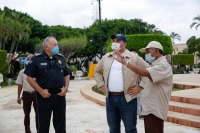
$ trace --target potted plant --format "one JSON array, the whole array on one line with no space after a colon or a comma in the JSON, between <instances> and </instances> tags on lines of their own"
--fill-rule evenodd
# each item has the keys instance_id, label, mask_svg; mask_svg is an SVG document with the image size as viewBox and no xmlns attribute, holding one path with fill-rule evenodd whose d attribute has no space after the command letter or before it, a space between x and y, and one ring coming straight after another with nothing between
<instances>
[{"instance_id":1,"label":"potted plant","mask_svg":"<svg viewBox=\"0 0 200 133\"><path fill-rule=\"evenodd\" d=\"M70 67L69 67L71 71L72 71L75 75L77 71L77 67L74 65L70 65Z\"/></svg>"}]
</instances>

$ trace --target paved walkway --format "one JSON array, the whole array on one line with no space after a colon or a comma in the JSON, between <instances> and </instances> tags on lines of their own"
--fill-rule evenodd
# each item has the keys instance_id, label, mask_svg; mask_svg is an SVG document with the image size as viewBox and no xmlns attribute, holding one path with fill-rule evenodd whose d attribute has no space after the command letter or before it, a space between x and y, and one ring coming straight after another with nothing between
<instances>
[{"instance_id":1,"label":"paved walkway","mask_svg":"<svg viewBox=\"0 0 200 133\"><path fill-rule=\"evenodd\" d=\"M181 84L188 85L195 85L200 86L200 74L174 74L173 77L173 83Z\"/></svg>"},{"instance_id":2,"label":"paved walkway","mask_svg":"<svg viewBox=\"0 0 200 133\"><path fill-rule=\"evenodd\" d=\"M66 98L67 105L66 110L67 110L66 115L66 125L67 133L109 133L106 118L105 106L101 106L95 103L84 98L80 93L80 89L85 86L89 84L95 84L95 80L74 80L76 81L70 81L69 93L68 91ZM17 99L17 86L10 86L12 87L1 88L0 91L0 133L24 133L23 118L23 114L22 105L18 105L16 101ZM200 133L199 129L175 124L167 122L165 122L165 133ZM144 127L143 120L138 120L137 125L138 133L144 133ZM35 127L34 112L32 109L31 116L31 129L33 133L35 133ZM54 133L55 132L53 128L52 122L51 121L50 133ZM122 123L122 133L124 133L124 128ZM90 132L94 130L96 132Z\"/></svg>"}]
</instances>

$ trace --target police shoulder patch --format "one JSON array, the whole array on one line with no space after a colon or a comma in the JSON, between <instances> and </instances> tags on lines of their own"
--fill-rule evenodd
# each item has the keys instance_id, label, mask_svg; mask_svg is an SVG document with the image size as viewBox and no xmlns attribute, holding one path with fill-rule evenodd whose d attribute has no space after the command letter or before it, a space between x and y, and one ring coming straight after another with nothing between
<instances>
[{"instance_id":1,"label":"police shoulder patch","mask_svg":"<svg viewBox=\"0 0 200 133\"><path fill-rule=\"evenodd\" d=\"M58 53L57 55L64 57L62 54Z\"/></svg>"},{"instance_id":2,"label":"police shoulder patch","mask_svg":"<svg viewBox=\"0 0 200 133\"><path fill-rule=\"evenodd\" d=\"M43 54L40 53L36 53L38 54L35 54L35 56L39 56Z\"/></svg>"}]
</instances>

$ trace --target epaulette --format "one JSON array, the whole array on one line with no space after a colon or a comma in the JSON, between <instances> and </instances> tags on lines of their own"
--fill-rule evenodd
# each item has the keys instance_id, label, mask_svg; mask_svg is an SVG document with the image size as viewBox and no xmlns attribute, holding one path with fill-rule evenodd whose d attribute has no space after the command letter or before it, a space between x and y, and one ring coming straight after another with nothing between
<instances>
[{"instance_id":1,"label":"epaulette","mask_svg":"<svg viewBox=\"0 0 200 133\"><path fill-rule=\"evenodd\" d=\"M57 55L64 57L62 54L58 53Z\"/></svg>"},{"instance_id":2,"label":"epaulette","mask_svg":"<svg viewBox=\"0 0 200 133\"><path fill-rule=\"evenodd\" d=\"M43 54L40 53L36 53L35 56L39 56Z\"/></svg>"}]
</instances>

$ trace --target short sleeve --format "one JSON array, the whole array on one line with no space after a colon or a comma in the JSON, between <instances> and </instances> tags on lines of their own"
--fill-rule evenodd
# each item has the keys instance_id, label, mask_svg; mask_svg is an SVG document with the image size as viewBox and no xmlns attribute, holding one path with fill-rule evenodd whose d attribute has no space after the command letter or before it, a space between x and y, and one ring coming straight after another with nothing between
<instances>
[{"instance_id":1,"label":"short sleeve","mask_svg":"<svg viewBox=\"0 0 200 133\"><path fill-rule=\"evenodd\" d=\"M27 66L24 72L27 76L34 77L36 77L36 70L37 68L35 58L33 57L29 64Z\"/></svg>"},{"instance_id":2,"label":"short sleeve","mask_svg":"<svg viewBox=\"0 0 200 133\"><path fill-rule=\"evenodd\" d=\"M71 71L69 68L65 67L64 74L64 76L70 75Z\"/></svg>"},{"instance_id":3,"label":"short sleeve","mask_svg":"<svg viewBox=\"0 0 200 133\"><path fill-rule=\"evenodd\" d=\"M23 84L23 72L25 71L21 70L20 73L19 73L15 83L21 85Z\"/></svg>"},{"instance_id":4,"label":"short sleeve","mask_svg":"<svg viewBox=\"0 0 200 133\"><path fill-rule=\"evenodd\" d=\"M168 63L161 62L161 63L155 65L151 67L147 68L147 71L150 73L152 81L153 81L153 83L160 81L166 78L170 72L171 68L170 70L170 65L166 64Z\"/></svg>"}]
</instances>

